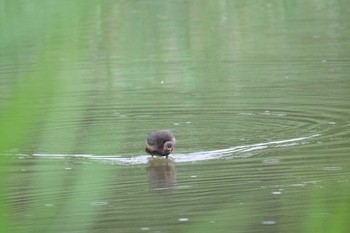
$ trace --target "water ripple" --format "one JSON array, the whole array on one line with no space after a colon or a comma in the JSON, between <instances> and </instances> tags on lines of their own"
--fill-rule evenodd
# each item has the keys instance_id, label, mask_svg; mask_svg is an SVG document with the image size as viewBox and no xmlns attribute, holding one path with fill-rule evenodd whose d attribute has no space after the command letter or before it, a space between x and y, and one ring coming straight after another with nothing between
<instances>
[{"instance_id":1,"label":"water ripple","mask_svg":"<svg viewBox=\"0 0 350 233\"><path fill-rule=\"evenodd\" d=\"M226 158L245 158L254 156L250 153L244 153L247 152L268 149L268 148L285 147L296 146L309 139L320 136L320 134L314 134L314 135L303 137L289 139L262 143L248 145L231 147L230 148L208 151L204 151L182 154L174 154L170 159L175 161L179 163L194 162L210 160ZM33 154L31 155L36 157L55 158L68 158L70 157L83 158L116 164L125 165L135 165L146 164L151 157L148 155L143 155L130 157L114 156L104 156L85 154Z\"/></svg>"}]
</instances>

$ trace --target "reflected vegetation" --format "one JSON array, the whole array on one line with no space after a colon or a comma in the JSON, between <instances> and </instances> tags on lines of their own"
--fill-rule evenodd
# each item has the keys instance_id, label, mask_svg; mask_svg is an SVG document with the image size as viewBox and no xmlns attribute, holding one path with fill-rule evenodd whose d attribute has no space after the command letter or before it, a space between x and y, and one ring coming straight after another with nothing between
<instances>
[{"instance_id":1,"label":"reflected vegetation","mask_svg":"<svg viewBox=\"0 0 350 233\"><path fill-rule=\"evenodd\" d=\"M200 0L200 4L194 1L111 1L107 0L43 1L0 1L0 165L1 169L0 198L0 220L1 232L202 232L317 232L348 233L350 176L350 126L349 122L350 108L350 47L350 2L337 0L279 1ZM177 147L170 160L151 159L143 153L147 133L159 129L171 129L177 138Z\"/></svg>"}]
</instances>

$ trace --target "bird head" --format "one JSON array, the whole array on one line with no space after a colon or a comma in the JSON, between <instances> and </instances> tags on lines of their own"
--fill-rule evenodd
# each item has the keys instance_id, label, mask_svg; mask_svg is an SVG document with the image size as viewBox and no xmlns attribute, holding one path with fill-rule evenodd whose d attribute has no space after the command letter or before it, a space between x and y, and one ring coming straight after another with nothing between
<instances>
[{"instance_id":1,"label":"bird head","mask_svg":"<svg viewBox=\"0 0 350 233\"><path fill-rule=\"evenodd\" d=\"M175 143L171 141L167 141L164 145L163 150L165 151L163 152L170 153L174 150Z\"/></svg>"}]
</instances>

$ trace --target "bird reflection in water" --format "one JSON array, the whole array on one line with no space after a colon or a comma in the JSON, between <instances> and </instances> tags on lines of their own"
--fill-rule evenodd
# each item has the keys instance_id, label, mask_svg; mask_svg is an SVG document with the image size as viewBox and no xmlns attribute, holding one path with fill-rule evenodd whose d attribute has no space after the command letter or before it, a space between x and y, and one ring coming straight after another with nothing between
<instances>
[{"instance_id":1,"label":"bird reflection in water","mask_svg":"<svg viewBox=\"0 0 350 233\"><path fill-rule=\"evenodd\" d=\"M149 180L151 189L156 190L164 190L171 189L176 183L176 171L174 163L175 162L171 159L167 159L161 158L155 157L157 158L150 158L148 162L147 173Z\"/></svg>"}]
</instances>

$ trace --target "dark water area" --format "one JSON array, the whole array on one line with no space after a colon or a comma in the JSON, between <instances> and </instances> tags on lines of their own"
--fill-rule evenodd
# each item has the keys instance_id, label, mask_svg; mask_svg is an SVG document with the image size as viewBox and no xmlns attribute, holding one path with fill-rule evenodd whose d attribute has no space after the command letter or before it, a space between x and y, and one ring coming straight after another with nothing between
<instances>
[{"instance_id":1,"label":"dark water area","mask_svg":"<svg viewBox=\"0 0 350 233\"><path fill-rule=\"evenodd\" d=\"M343 1L219 1L146 1L85 1L73 3L62 1L40 5L27 1L16 3L0 2L0 20L2 28L0 40L0 116L3 139L15 137L22 125L28 128L25 139L1 153L8 159L2 166L7 175L1 182L6 189L1 215L6 217L12 232L334 232L336 219L343 229L350 229L342 214L349 201L350 187L350 119L350 3ZM158 129L172 129L177 141L175 150L169 159L152 158L144 152L147 133ZM7 113L3 110L13 102L22 110ZM33 80L31 98L24 98L29 81ZM5 128L6 121L20 126L12 130Z\"/></svg>"}]
</instances>

